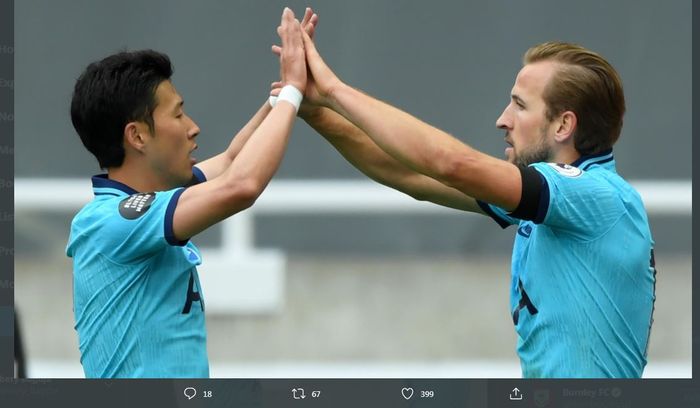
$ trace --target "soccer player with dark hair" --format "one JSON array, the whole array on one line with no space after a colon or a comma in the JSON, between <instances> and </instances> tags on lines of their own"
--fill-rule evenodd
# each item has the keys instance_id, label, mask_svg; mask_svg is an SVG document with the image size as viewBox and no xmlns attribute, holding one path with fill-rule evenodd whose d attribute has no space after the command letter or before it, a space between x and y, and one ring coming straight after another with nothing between
<instances>
[{"instance_id":1,"label":"soccer player with dark hair","mask_svg":"<svg viewBox=\"0 0 700 408\"><path fill-rule=\"evenodd\" d=\"M171 81L172 67L167 55L150 50L119 53L90 64L76 82L71 107L72 122L84 145L96 158L106 173L92 178L94 197L73 219L67 251L74 263L74 311L82 364L87 377L209 377L204 314L204 297L195 267L201 263L200 253L190 238L226 218L253 205L276 171L283 156L306 82L306 70L300 24L289 9L285 9L278 32L285 49L280 58L281 74L285 87L274 109L266 102L234 138L224 152L198 164L192 156L200 130L183 109L184 102Z\"/></svg>"},{"instance_id":2,"label":"soccer player with dark hair","mask_svg":"<svg viewBox=\"0 0 700 408\"><path fill-rule=\"evenodd\" d=\"M653 242L645 209L638 193L617 173L612 148L621 133L625 104L621 80L612 66L599 55L580 46L558 42L540 44L527 51L507 106L495 124L505 132L505 161L476 150L448 134L343 83L322 60L308 34L304 36L309 77L300 116L329 141L352 164L374 180L419 199L492 217L501 227L518 226L512 255L511 310L517 336L517 349L524 377L640 377L645 366L655 295L655 274ZM278 54L284 48L272 48Z\"/></svg>"}]
</instances>

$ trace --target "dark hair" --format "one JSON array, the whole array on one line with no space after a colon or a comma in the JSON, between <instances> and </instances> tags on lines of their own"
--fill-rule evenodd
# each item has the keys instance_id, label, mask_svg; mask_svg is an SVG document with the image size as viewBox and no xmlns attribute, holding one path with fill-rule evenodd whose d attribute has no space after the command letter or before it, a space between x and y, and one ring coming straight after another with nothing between
<instances>
[{"instance_id":1,"label":"dark hair","mask_svg":"<svg viewBox=\"0 0 700 408\"><path fill-rule=\"evenodd\" d=\"M167 55L151 50L120 52L90 64L76 81L71 104L71 117L73 125L80 137L83 144L97 159L101 168L120 167L124 160L123 132L127 123L134 121L146 122L152 132L154 127L152 115L157 103L155 96L156 89L161 82L171 79L173 68Z\"/></svg>"},{"instance_id":2,"label":"dark hair","mask_svg":"<svg viewBox=\"0 0 700 408\"><path fill-rule=\"evenodd\" d=\"M577 116L577 125L574 135L575 150L584 155L599 153L612 147L619 137L621 132L625 110L625 99L621 80L615 69L601 55L574 44L559 42L548 42L533 47L526 52L522 62L526 64L547 60L562 64L546 85L543 95L547 108L547 117L550 121L566 110L572 110Z\"/></svg>"}]
</instances>

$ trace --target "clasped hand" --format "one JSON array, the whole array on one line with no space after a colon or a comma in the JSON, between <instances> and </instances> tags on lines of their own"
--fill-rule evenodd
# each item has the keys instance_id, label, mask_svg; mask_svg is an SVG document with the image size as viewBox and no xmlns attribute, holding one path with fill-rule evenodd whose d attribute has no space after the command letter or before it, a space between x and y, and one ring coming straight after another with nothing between
<instances>
[{"instance_id":1,"label":"clasped hand","mask_svg":"<svg viewBox=\"0 0 700 408\"><path fill-rule=\"evenodd\" d=\"M326 64L318 52L313 41L316 28L319 20L318 16L312 9L307 7L301 22L295 19L293 13L289 8L285 8L282 17L282 22L277 31L282 41L282 45L272 45L272 52L280 58L280 80L272 82L270 95L277 96L284 85L293 85L305 95L300 112L320 106L330 106L330 99L334 89L341 84L340 80Z\"/></svg>"}]
</instances>

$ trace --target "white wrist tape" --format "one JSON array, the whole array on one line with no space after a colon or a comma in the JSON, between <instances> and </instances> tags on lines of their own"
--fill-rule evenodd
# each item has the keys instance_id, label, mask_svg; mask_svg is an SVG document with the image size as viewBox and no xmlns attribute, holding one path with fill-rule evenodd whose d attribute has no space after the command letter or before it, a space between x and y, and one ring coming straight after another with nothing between
<instances>
[{"instance_id":1,"label":"white wrist tape","mask_svg":"<svg viewBox=\"0 0 700 408\"><path fill-rule=\"evenodd\" d=\"M299 112L298 111L301 103L303 99L303 94L295 87L291 85L285 85L282 89L275 101L271 99L275 97L270 97L270 103L273 107L278 101L286 101L290 103L295 107L295 111Z\"/></svg>"},{"instance_id":2,"label":"white wrist tape","mask_svg":"<svg viewBox=\"0 0 700 408\"><path fill-rule=\"evenodd\" d=\"M271 107L274 107L278 98L277 96L270 95L268 101Z\"/></svg>"}]
</instances>

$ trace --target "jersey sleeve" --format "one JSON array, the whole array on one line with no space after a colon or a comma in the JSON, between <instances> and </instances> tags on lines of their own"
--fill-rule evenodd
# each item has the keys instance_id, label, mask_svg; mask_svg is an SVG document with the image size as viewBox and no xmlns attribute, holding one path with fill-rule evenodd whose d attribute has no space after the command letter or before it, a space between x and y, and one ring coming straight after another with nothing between
<instances>
[{"instance_id":1,"label":"jersey sleeve","mask_svg":"<svg viewBox=\"0 0 700 408\"><path fill-rule=\"evenodd\" d=\"M540 223L562 232L571 234L580 240L593 239L600 235L616 222L625 212L624 205L617 192L604 178L596 177L573 166L551 163L536 163L531 166L545 178L548 189L548 199L541 203L544 215Z\"/></svg>"},{"instance_id":2,"label":"jersey sleeve","mask_svg":"<svg viewBox=\"0 0 700 408\"><path fill-rule=\"evenodd\" d=\"M519 224L520 220L529 220L540 224L545 214L545 206L542 204L548 202L548 198L549 191L546 180L538 171L530 167L519 169L521 174L522 188L520 201L517 207L511 213L497 206L478 200L477 203L484 212L492 218L503 228L507 227L514 224Z\"/></svg>"},{"instance_id":3,"label":"jersey sleeve","mask_svg":"<svg viewBox=\"0 0 700 408\"><path fill-rule=\"evenodd\" d=\"M93 239L104 240L99 246L114 260L132 261L136 259L149 256L168 245L184 246L188 241L178 241L173 235L173 216L179 198L185 188L178 188L173 190L147 193L138 193L112 200L104 205L109 214L101 227L105 229L100 233L94 235Z\"/></svg>"},{"instance_id":4,"label":"jersey sleeve","mask_svg":"<svg viewBox=\"0 0 700 408\"><path fill-rule=\"evenodd\" d=\"M175 238L173 230L173 216L180 196L186 188L206 181L206 177L198 167L192 167L192 180L184 187L164 191L137 193L126 196L116 197L100 203L81 219L80 226L73 235L86 237L92 246L98 248L100 252L114 261L130 263L140 258L149 257L166 246L184 246L189 240L180 241Z\"/></svg>"},{"instance_id":5,"label":"jersey sleeve","mask_svg":"<svg viewBox=\"0 0 700 408\"><path fill-rule=\"evenodd\" d=\"M518 224L519 220L515 218L510 216L507 211L501 208L491 204L485 202L480 200L476 200L481 209L490 217L500 225L504 229L511 225Z\"/></svg>"},{"instance_id":6,"label":"jersey sleeve","mask_svg":"<svg viewBox=\"0 0 700 408\"><path fill-rule=\"evenodd\" d=\"M206 182L206 177L202 171L197 167L193 165L192 171L193 169L193 174L192 178L190 182L187 186L188 187L201 183Z\"/></svg>"}]
</instances>

